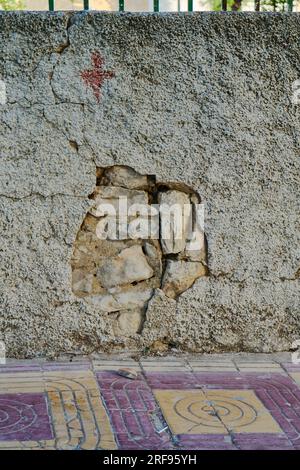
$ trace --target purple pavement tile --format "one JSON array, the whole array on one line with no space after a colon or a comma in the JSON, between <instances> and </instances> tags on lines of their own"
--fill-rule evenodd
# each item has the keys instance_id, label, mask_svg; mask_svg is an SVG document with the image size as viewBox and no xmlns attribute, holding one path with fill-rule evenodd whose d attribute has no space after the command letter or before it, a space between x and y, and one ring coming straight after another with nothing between
<instances>
[{"instance_id":1,"label":"purple pavement tile","mask_svg":"<svg viewBox=\"0 0 300 470\"><path fill-rule=\"evenodd\" d=\"M135 389L137 384L145 385L145 382L141 374L138 374L137 379L133 380L125 378L121 376L116 372L112 371L107 371L103 372L97 372L95 376L102 379L98 382L101 390L110 390L113 388L114 391L118 389L123 390L125 382L127 389Z\"/></svg>"},{"instance_id":2,"label":"purple pavement tile","mask_svg":"<svg viewBox=\"0 0 300 470\"><path fill-rule=\"evenodd\" d=\"M193 374L189 372L170 372L166 373L149 371L150 372L145 372L146 379L149 385L153 389L178 389L197 388L197 383Z\"/></svg>"},{"instance_id":3,"label":"purple pavement tile","mask_svg":"<svg viewBox=\"0 0 300 470\"><path fill-rule=\"evenodd\" d=\"M266 374L267 375L259 374L255 375L243 374L244 378L249 384L249 388L253 387L257 389L261 388L264 389L276 389L282 391L297 393L300 391L299 387L288 375L276 373Z\"/></svg>"},{"instance_id":4,"label":"purple pavement tile","mask_svg":"<svg viewBox=\"0 0 300 470\"><path fill-rule=\"evenodd\" d=\"M237 450L236 446L231 442L230 436L226 435L214 434L190 435L181 434L183 435L177 435L178 443L179 448L183 450Z\"/></svg>"},{"instance_id":5,"label":"purple pavement tile","mask_svg":"<svg viewBox=\"0 0 300 470\"><path fill-rule=\"evenodd\" d=\"M287 375L275 373L269 374L232 372L219 374L213 373L199 372L194 374L196 383L200 386L210 389L254 389L258 390L260 389L264 390L268 389L279 390L283 390L297 394L300 392L300 390L296 383Z\"/></svg>"},{"instance_id":6,"label":"purple pavement tile","mask_svg":"<svg viewBox=\"0 0 300 470\"><path fill-rule=\"evenodd\" d=\"M197 372L193 373L194 380L191 380L190 374L177 374L176 376L169 374L157 374L152 372L146 374L148 382L153 388L162 389L190 389L197 388L207 390L232 390L236 389L247 390L252 390L277 422L285 435L268 435L262 434L262 440L259 439L260 434L237 434L235 437L238 443L240 438L240 446L244 446L244 448L251 448L251 438L253 441L253 448L259 448L260 444L264 448L292 448L292 444L298 443L298 439L300 435L300 389L290 377L284 373L256 373L228 372L224 373L206 372ZM199 442L196 437L191 439L189 435L181 438L180 444L185 446L194 445L204 445L200 448L209 448L209 435L205 440L202 436L198 436ZM214 441L218 445L222 444L223 448L227 448L233 445L219 438Z\"/></svg>"},{"instance_id":7,"label":"purple pavement tile","mask_svg":"<svg viewBox=\"0 0 300 470\"><path fill-rule=\"evenodd\" d=\"M0 441L8 441L17 440L21 441L30 440L53 439L53 435L48 413L45 394L36 393L6 394L0 395Z\"/></svg>"},{"instance_id":8,"label":"purple pavement tile","mask_svg":"<svg viewBox=\"0 0 300 470\"><path fill-rule=\"evenodd\" d=\"M118 448L121 450L172 450L175 448L170 441L168 435L166 438L160 437L156 437L152 435L148 436L132 436L127 433L119 433L115 435L118 444Z\"/></svg>"},{"instance_id":9,"label":"purple pavement tile","mask_svg":"<svg viewBox=\"0 0 300 470\"><path fill-rule=\"evenodd\" d=\"M24 364L16 365L12 364L10 365L9 363L5 365L0 365L0 376L2 372L3 373L7 373L30 372L37 372L41 371L41 365L39 364Z\"/></svg>"},{"instance_id":10,"label":"purple pavement tile","mask_svg":"<svg viewBox=\"0 0 300 470\"><path fill-rule=\"evenodd\" d=\"M286 363L281 363L281 366L286 370L290 372L300 372L300 364L295 364L291 362L284 362Z\"/></svg>"},{"instance_id":11,"label":"purple pavement tile","mask_svg":"<svg viewBox=\"0 0 300 470\"><path fill-rule=\"evenodd\" d=\"M135 380L124 378L112 372L99 372L96 374L103 401L109 413L111 424L119 445L119 449L172 449L173 447L171 436L167 430L159 434L157 426L163 429L164 425L161 414L150 388L142 376Z\"/></svg>"},{"instance_id":12,"label":"purple pavement tile","mask_svg":"<svg viewBox=\"0 0 300 470\"><path fill-rule=\"evenodd\" d=\"M246 379L243 375L238 372L228 372L224 373L219 372L218 374L214 372L193 372L194 380L194 387L202 387L208 389L244 389L250 388L248 383Z\"/></svg>"},{"instance_id":13,"label":"purple pavement tile","mask_svg":"<svg viewBox=\"0 0 300 470\"><path fill-rule=\"evenodd\" d=\"M293 446L289 440L284 434L279 434L253 433L239 433L232 436L234 442L238 449L243 450L293 450Z\"/></svg>"},{"instance_id":14,"label":"purple pavement tile","mask_svg":"<svg viewBox=\"0 0 300 470\"><path fill-rule=\"evenodd\" d=\"M125 395L123 390L117 390L113 392L105 390L102 391L102 395L110 409L129 409L133 407L137 411L151 411L155 410L155 403L153 399L153 396L149 397L149 392L140 386L136 389L138 390L127 389Z\"/></svg>"},{"instance_id":15,"label":"purple pavement tile","mask_svg":"<svg viewBox=\"0 0 300 470\"><path fill-rule=\"evenodd\" d=\"M102 399L106 407L119 449L185 449L189 450L286 449L300 449L300 387L286 373L238 372L160 372L148 371L139 374L135 381L122 377L115 371L98 371L96 375ZM282 433L275 434L267 433L234 433L230 435L214 434L178 434L172 437L152 390L177 390L183 390L252 390L281 428ZM19 441L53 439L51 421L48 414L46 395L42 393L16 393L0 395L0 441ZM48 371L82 371L91 369L90 362L84 360L72 363L68 362L17 365L13 364L0 368L0 374L8 371L16 373L21 372Z\"/></svg>"}]
</instances>

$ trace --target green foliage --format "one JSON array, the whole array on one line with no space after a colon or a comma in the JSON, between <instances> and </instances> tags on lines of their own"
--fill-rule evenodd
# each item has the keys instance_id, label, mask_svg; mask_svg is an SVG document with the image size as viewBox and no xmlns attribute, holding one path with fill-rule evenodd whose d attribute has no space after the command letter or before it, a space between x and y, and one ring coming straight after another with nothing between
<instances>
[{"instance_id":1,"label":"green foliage","mask_svg":"<svg viewBox=\"0 0 300 470\"><path fill-rule=\"evenodd\" d=\"M25 7L23 0L0 0L0 7L5 11L15 10L24 9Z\"/></svg>"},{"instance_id":2,"label":"green foliage","mask_svg":"<svg viewBox=\"0 0 300 470\"><path fill-rule=\"evenodd\" d=\"M261 10L263 11L270 10L270 9L275 12L284 12L288 10L288 2L285 0L262 0L261 5ZM267 8L270 7L272 8Z\"/></svg>"},{"instance_id":3,"label":"green foliage","mask_svg":"<svg viewBox=\"0 0 300 470\"><path fill-rule=\"evenodd\" d=\"M270 10L278 12L283 12L288 11L288 0L261 0L261 11L270 11ZM239 11L241 9L242 1L244 0L227 0L227 10L235 11ZM210 2L213 11L221 11L221 0L211 0Z\"/></svg>"},{"instance_id":4,"label":"green foliage","mask_svg":"<svg viewBox=\"0 0 300 470\"><path fill-rule=\"evenodd\" d=\"M227 0L227 10L230 11L239 11L241 7L242 1L243 0ZM221 0L213 0L209 3L212 5L212 11L218 11L222 10L222 4Z\"/></svg>"}]
</instances>

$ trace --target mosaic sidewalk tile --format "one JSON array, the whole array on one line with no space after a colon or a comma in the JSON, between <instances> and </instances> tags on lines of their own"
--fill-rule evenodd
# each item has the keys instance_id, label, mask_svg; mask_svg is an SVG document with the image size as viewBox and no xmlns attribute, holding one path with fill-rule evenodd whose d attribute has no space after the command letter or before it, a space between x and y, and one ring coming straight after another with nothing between
<instances>
[{"instance_id":1,"label":"mosaic sidewalk tile","mask_svg":"<svg viewBox=\"0 0 300 470\"><path fill-rule=\"evenodd\" d=\"M155 396L164 415L165 419L169 426L173 434L199 434L228 434L226 428L219 419L204 394L201 390L154 390Z\"/></svg>"},{"instance_id":2,"label":"mosaic sidewalk tile","mask_svg":"<svg viewBox=\"0 0 300 470\"><path fill-rule=\"evenodd\" d=\"M120 449L173 449L171 437L162 418L161 414L151 390L141 375L135 380L130 380L119 376L115 373L111 372L98 372L97 375L99 385L104 402L108 410L116 438Z\"/></svg>"},{"instance_id":3,"label":"mosaic sidewalk tile","mask_svg":"<svg viewBox=\"0 0 300 470\"><path fill-rule=\"evenodd\" d=\"M16 441L53 439L53 434L49 418L45 394L33 393L29 394L23 393L17 394L0 394L0 441Z\"/></svg>"},{"instance_id":4,"label":"mosaic sidewalk tile","mask_svg":"<svg viewBox=\"0 0 300 470\"><path fill-rule=\"evenodd\" d=\"M161 372L145 371L145 375L148 383L151 389L176 389L197 388L197 382L192 372L171 372L167 373Z\"/></svg>"},{"instance_id":5,"label":"mosaic sidewalk tile","mask_svg":"<svg viewBox=\"0 0 300 470\"><path fill-rule=\"evenodd\" d=\"M213 434L198 434L194 435L190 434L186 435L177 435L180 443L179 446L180 450L237 450L237 448L232 441L231 437L229 435Z\"/></svg>"},{"instance_id":6,"label":"mosaic sidewalk tile","mask_svg":"<svg viewBox=\"0 0 300 470\"><path fill-rule=\"evenodd\" d=\"M292 378L296 383L300 385L300 372L289 372L289 376L292 377Z\"/></svg>"},{"instance_id":7,"label":"mosaic sidewalk tile","mask_svg":"<svg viewBox=\"0 0 300 470\"><path fill-rule=\"evenodd\" d=\"M249 448L249 442L253 439L253 445L258 448L260 444L265 448L276 448L277 444L284 448L294 448L300 444L300 391L298 385L283 371L270 373L214 372L205 373L193 372L192 376L188 374L156 374L152 372L146 372L147 381L153 389L166 420L175 436L179 439L180 445L188 441L188 435L193 435L193 448L206 448L201 437L205 435L202 426L208 422L213 425L206 434L222 435L228 433L235 436L241 436L240 445L237 438L233 443L218 442L223 449L225 445ZM210 409L203 400L203 394L212 406ZM193 430L193 426L198 429L198 442ZM220 420L218 430L216 426L216 416ZM187 428L187 421L192 421L192 426ZM271 436L277 436L273 446ZM177 408L174 417L174 400ZM223 432L222 425L226 428ZM215 448L213 442L211 448ZM207 419L206 413L210 415ZM247 439L247 435L252 436Z\"/></svg>"},{"instance_id":8,"label":"mosaic sidewalk tile","mask_svg":"<svg viewBox=\"0 0 300 470\"><path fill-rule=\"evenodd\" d=\"M8 363L4 365L0 365L0 378L3 373L12 373L21 372L25 370L27 372L36 372L41 371L41 365L39 364L31 364L27 365L23 364L18 364Z\"/></svg>"},{"instance_id":9,"label":"mosaic sidewalk tile","mask_svg":"<svg viewBox=\"0 0 300 470\"><path fill-rule=\"evenodd\" d=\"M70 371L63 371L60 370L56 371L43 371L43 378L45 385L46 391L65 390L91 390L95 389L98 390L98 385L95 379L93 372L88 370Z\"/></svg>"},{"instance_id":10,"label":"mosaic sidewalk tile","mask_svg":"<svg viewBox=\"0 0 300 470\"><path fill-rule=\"evenodd\" d=\"M256 372L256 373L243 372L213 373L198 373L194 373L194 382L199 388L199 386L207 388L223 388L234 389L241 388L249 389L253 388L258 389L284 389L292 391L297 391L299 389L296 383L284 372L280 373L275 372L273 373Z\"/></svg>"},{"instance_id":11,"label":"mosaic sidewalk tile","mask_svg":"<svg viewBox=\"0 0 300 470\"><path fill-rule=\"evenodd\" d=\"M221 355L218 359L176 358L171 361L167 358L146 360L142 359L141 364L128 358L87 360L78 358L74 363L63 361L52 363L45 362L11 363L0 367L0 449L6 449L160 449L191 449L235 450L242 449L300 449L300 368L290 363L283 363L282 368L276 362L266 358L259 363L255 362L255 357L247 357L245 361ZM126 367L137 370L137 379L131 380L117 375L117 370ZM232 371L234 360L239 368Z\"/></svg>"},{"instance_id":12,"label":"mosaic sidewalk tile","mask_svg":"<svg viewBox=\"0 0 300 470\"><path fill-rule=\"evenodd\" d=\"M251 390L221 390L205 392L194 390L155 390L154 393L164 414L166 420L174 434L219 434L226 434L230 431L235 432L253 433L257 432L262 433L280 433L281 429L260 401Z\"/></svg>"},{"instance_id":13,"label":"mosaic sidewalk tile","mask_svg":"<svg viewBox=\"0 0 300 470\"><path fill-rule=\"evenodd\" d=\"M6 374L0 374L0 415L5 412L6 402L2 400L15 395L2 393L5 389L22 391L22 400L34 408L38 405L36 401L40 395L31 391L40 391L47 402L47 415L44 408L40 407L36 410L37 420L40 430L44 430L46 423L50 423L53 435L37 434L35 421L28 426L26 435L17 435L8 443L6 432L0 435L3 439L0 443L0 448L32 448L55 449L116 449L116 444L108 416L102 402L97 383L91 371L87 370L71 371L54 370L39 373L28 373ZM8 383L5 388L5 381L9 378Z\"/></svg>"},{"instance_id":14,"label":"mosaic sidewalk tile","mask_svg":"<svg viewBox=\"0 0 300 470\"><path fill-rule=\"evenodd\" d=\"M215 390L226 389L231 390L237 387L237 383L244 390L253 390L258 398L270 413L279 426L283 435L283 432L292 444L298 444L300 440L300 391L298 386L286 375L274 373L268 374L233 374L227 374L222 377L216 374L196 374L195 378L198 384L205 390ZM263 432L261 436L266 435Z\"/></svg>"},{"instance_id":15,"label":"mosaic sidewalk tile","mask_svg":"<svg viewBox=\"0 0 300 470\"><path fill-rule=\"evenodd\" d=\"M22 371L17 373L13 372L4 373L0 373L0 394L7 393L41 393L45 392L45 388L41 371L26 371L23 368Z\"/></svg>"},{"instance_id":16,"label":"mosaic sidewalk tile","mask_svg":"<svg viewBox=\"0 0 300 470\"><path fill-rule=\"evenodd\" d=\"M285 362L281 363L281 365L286 371L299 372L300 372L300 362L299 364L295 364L291 362Z\"/></svg>"},{"instance_id":17,"label":"mosaic sidewalk tile","mask_svg":"<svg viewBox=\"0 0 300 470\"><path fill-rule=\"evenodd\" d=\"M294 448L290 441L285 435L281 434L249 434L245 434L241 433L239 434L233 434L232 437L234 443L238 449L243 450L293 450Z\"/></svg>"}]
</instances>

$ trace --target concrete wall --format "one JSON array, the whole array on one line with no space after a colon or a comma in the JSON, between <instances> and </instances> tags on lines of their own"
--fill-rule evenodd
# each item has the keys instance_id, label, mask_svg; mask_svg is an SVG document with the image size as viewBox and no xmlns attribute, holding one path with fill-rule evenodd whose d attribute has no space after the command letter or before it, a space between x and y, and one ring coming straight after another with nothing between
<instances>
[{"instance_id":1,"label":"concrete wall","mask_svg":"<svg viewBox=\"0 0 300 470\"><path fill-rule=\"evenodd\" d=\"M130 348L147 351L174 348L192 351L276 351L288 349L293 340L300 337L299 284L299 205L300 197L299 144L300 109L292 100L292 82L300 77L299 44L300 17L296 14L146 14L15 14L0 14L0 77L6 85L7 103L0 105L0 240L0 331L10 356L23 357ZM115 336L110 315L73 294L71 260L78 231L91 205L89 197L96 185L96 167L127 165L143 174L155 174L158 181L184 183L199 193L205 205L209 275L198 279L193 286L174 300L167 298L158 288L149 302L142 331L130 337ZM92 76L90 87L81 72L92 69L91 56L96 50L105 60L103 70L112 74Z\"/></svg>"}]
</instances>

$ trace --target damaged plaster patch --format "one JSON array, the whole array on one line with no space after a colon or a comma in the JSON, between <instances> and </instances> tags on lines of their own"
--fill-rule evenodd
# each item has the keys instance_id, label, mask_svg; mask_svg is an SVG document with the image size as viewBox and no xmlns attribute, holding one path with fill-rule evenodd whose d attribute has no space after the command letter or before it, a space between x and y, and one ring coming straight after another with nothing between
<instances>
[{"instance_id":1,"label":"damaged plaster patch","mask_svg":"<svg viewBox=\"0 0 300 470\"><path fill-rule=\"evenodd\" d=\"M191 287L198 278L208 274L206 245L203 231L197 221L196 205L200 202L200 198L194 190L183 184L157 182L154 175L141 175L131 168L124 166L114 166L106 168L97 168L97 182L94 192L90 197L92 204L78 232L71 261L72 269L72 287L74 294L103 313L110 313L112 321L112 327L115 335L128 337L142 332L147 313L149 303L158 293L175 303L178 296ZM179 208L180 220L176 220L166 209L170 206ZM152 214L152 207L160 208L155 216L146 216L143 210L147 209L147 214ZM107 206L116 211L114 216L107 212ZM181 239L178 236L178 222L182 233ZM119 201L126 201L126 211ZM115 232L110 231L109 227L114 226ZM166 226L169 231L167 235Z\"/></svg>"}]
</instances>

